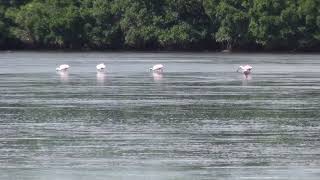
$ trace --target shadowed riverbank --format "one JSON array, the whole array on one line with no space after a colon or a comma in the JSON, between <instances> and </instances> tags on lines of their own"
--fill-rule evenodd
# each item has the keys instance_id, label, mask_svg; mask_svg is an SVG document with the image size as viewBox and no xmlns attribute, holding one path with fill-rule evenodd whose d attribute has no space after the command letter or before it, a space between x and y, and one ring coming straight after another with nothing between
<instances>
[{"instance_id":1,"label":"shadowed riverbank","mask_svg":"<svg viewBox=\"0 0 320 180\"><path fill-rule=\"evenodd\" d=\"M267 51L320 52L320 19L319 14L320 4L319 0L305 0L301 1L291 0L272 1L256 0L245 1L231 0L177 0L173 1L161 0L109 0L105 1L97 0L70 0L66 1L54 0L5 0L0 2L0 49L32 49L36 50L43 49L103 50L141 50L145 51L156 50L175 50L220 51L224 50L241 51Z\"/></svg>"}]
</instances>

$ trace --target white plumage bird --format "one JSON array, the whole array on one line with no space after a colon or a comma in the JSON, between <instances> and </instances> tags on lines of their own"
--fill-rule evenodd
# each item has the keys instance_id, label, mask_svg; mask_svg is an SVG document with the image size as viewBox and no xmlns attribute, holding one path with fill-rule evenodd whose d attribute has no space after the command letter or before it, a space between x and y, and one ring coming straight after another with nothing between
<instances>
[{"instance_id":1,"label":"white plumage bird","mask_svg":"<svg viewBox=\"0 0 320 180\"><path fill-rule=\"evenodd\" d=\"M67 64L63 64L61 65L55 69L57 70L55 71L66 71L71 67Z\"/></svg>"},{"instance_id":2,"label":"white plumage bird","mask_svg":"<svg viewBox=\"0 0 320 180\"><path fill-rule=\"evenodd\" d=\"M106 67L107 66L103 63L99 64L96 66L96 68L98 71L103 71Z\"/></svg>"},{"instance_id":3,"label":"white plumage bird","mask_svg":"<svg viewBox=\"0 0 320 180\"><path fill-rule=\"evenodd\" d=\"M253 67L249 65L247 65L241 66L243 65L239 66L239 69L238 67L237 72L241 71L245 76L247 79L248 77L248 75L251 74L251 69L252 71Z\"/></svg>"},{"instance_id":4,"label":"white plumage bird","mask_svg":"<svg viewBox=\"0 0 320 180\"><path fill-rule=\"evenodd\" d=\"M163 72L164 66L161 64L157 64L155 65L149 69L151 70L149 71Z\"/></svg>"}]
</instances>

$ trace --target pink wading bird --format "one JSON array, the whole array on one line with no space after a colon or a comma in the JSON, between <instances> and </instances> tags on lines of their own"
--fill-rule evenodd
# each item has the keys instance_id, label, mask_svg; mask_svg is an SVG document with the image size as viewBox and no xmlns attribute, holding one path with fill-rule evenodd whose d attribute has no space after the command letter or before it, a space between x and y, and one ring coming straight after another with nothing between
<instances>
[{"instance_id":1,"label":"pink wading bird","mask_svg":"<svg viewBox=\"0 0 320 180\"><path fill-rule=\"evenodd\" d=\"M150 68L150 71L161 73L163 72L163 70L164 66L161 64L158 64L154 65L154 66Z\"/></svg>"},{"instance_id":2,"label":"pink wading bird","mask_svg":"<svg viewBox=\"0 0 320 180\"><path fill-rule=\"evenodd\" d=\"M60 66L56 68L56 71L67 71L70 67L70 66L66 64L64 64L60 65Z\"/></svg>"},{"instance_id":3,"label":"pink wading bird","mask_svg":"<svg viewBox=\"0 0 320 180\"><path fill-rule=\"evenodd\" d=\"M105 67L106 69L106 65L103 63L99 64L96 66L97 71L101 72L104 71Z\"/></svg>"},{"instance_id":4,"label":"pink wading bird","mask_svg":"<svg viewBox=\"0 0 320 180\"><path fill-rule=\"evenodd\" d=\"M69 70L70 66L66 64L62 64L56 68L57 73L60 75L60 78L62 82L68 82L69 77L68 72L68 68Z\"/></svg>"},{"instance_id":5,"label":"pink wading bird","mask_svg":"<svg viewBox=\"0 0 320 180\"><path fill-rule=\"evenodd\" d=\"M243 65L245 66L239 66L239 68L237 70L238 73L239 71L243 73L245 76L247 80L250 73L251 75L251 72L252 66L248 65Z\"/></svg>"},{"instance_id":6,"label":"pink wading bird","mask_svg":"<svg viewBox=\"0 0 320 180\"><path fill-rule=\"evenodd\" d=\"M106 71L106 65L103 63L96 65L97 73L96 78L97 76L97 81L99 85L103 85L106 78L105 69Z\"/></svg>"}]
</instances>

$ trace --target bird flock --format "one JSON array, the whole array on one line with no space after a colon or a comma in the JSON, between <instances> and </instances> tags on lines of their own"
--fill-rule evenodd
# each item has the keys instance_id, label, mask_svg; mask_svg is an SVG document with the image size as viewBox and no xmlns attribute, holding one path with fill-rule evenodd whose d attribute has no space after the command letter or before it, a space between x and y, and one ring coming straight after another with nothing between
<instances>
[{"instance_id":1,"label":"bird flock","mask_svg":"<svg viewBox=\"0 0 320 180\"><path fill-rule=\"evenodd\" d=\"M237 72L243 73L246 79L248 79L248 77L251 73L251 71L253 68L252 66L248 65L240 65L237 70ZM156 64L149 69L149 70L155 73L163 73L164 65L160 64ZM56 68L56 71L62 72L66 72L71 67L67 64L62 64ZM106 69L106 65L103 63L96 65L96 68L98 72L102 72Z\"/></svg>"}]
</instances>

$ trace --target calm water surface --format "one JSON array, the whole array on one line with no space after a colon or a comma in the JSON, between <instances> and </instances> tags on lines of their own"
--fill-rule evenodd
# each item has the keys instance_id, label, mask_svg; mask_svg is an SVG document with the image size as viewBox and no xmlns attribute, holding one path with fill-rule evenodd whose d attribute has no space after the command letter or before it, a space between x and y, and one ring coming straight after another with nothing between
<instances>
[{"instance_id":1,"label":"calm water surface","mask_svg":"<svg viewBox=\"0 0 320 180\"><path fill-rule=\"evenodd\" d=\"M1 52L0 60L0 179L49 180L156 179L188 180L201 179L221 179L225 180L242 179L300 179L317 180L320 176L320 55L268 54L222 54L200 53L67 53ZM254 67L252 77L248 81L235 71L239 65L248 63ZM162 62L165 66L165 73L161 75L149 73L148 69L151 65ZM71 66L69 73L61 74L55 72L55 67L65 62ZM107 73L96 73L95 65L103 61L107 66Z\"/></svg>"}]
</instances>

